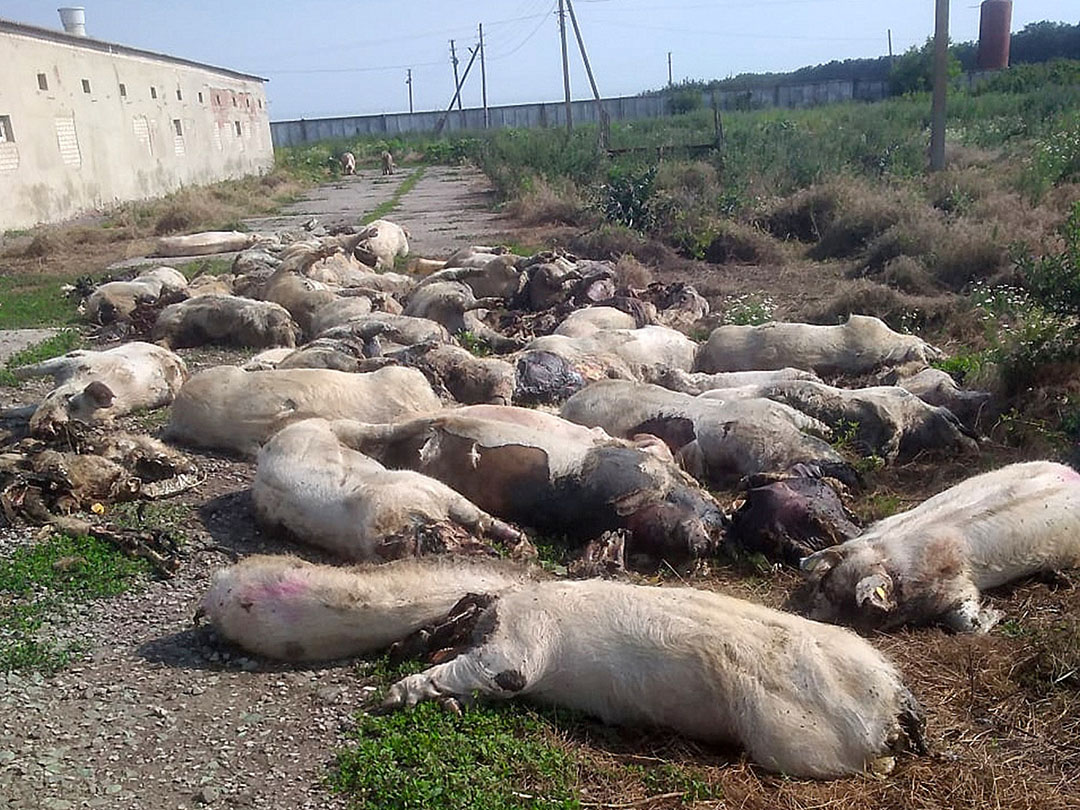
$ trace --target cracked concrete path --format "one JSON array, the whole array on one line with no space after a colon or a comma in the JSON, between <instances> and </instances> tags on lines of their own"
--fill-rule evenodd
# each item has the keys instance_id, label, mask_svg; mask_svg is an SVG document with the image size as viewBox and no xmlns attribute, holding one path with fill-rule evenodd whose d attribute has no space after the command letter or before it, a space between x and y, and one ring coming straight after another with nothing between
<instances>
[{"instance_id":1,"label":"cracked concrete path","mask_svg":"<svg viewBox=\"0 0 1080 810\"><path fill-rule=\"evenodd\" d=\"M411 254L429 257L445 256L459 247L485 242L506 229L505 217L493 211L494 193L486 177L476 168L469 166L425 166L418 182L398 199L397 205L384 217L405 227L409 233ZM326 183L307 193L304 198L284 208L278 215L245 220L245 224L256 233L289 228L301 228L313 218L325 226L356 224L383 204L393 199L402 185L418 168L400 168L395 175L384 177L370 173Z\"/></svg>"}]
</instances>

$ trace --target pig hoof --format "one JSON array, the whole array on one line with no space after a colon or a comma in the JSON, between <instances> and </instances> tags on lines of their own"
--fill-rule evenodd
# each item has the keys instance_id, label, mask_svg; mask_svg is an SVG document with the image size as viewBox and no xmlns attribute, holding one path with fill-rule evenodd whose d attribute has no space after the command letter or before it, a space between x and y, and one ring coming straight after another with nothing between
<instances>
[{"instance_id":1,"label":"pig hoof","mask_svg":"<svg viewBox=\"0 0 1080 810\"><path fill-rule=\"evenodd\" d=\"M1005 615L1003 611L988 607L982 609L979 613L975 628L975 633L987 633L1003 619Z\"/></svg>"},{"instance_id":2,"label":"pig hoof","mask_svg":"<svg viewBox=\"0 0 1080 810\"><path fill-rule=\"evenodd\" d=\"M438 702L441 707L452 714L459 716L462 716L462 707L459 701L454 697L449 696L440 698Z\"/></svg>"},{"instance_id":3,"label":"pig hoof","mask_svg":"<svg viewBox=\"0 0 1080 810\"><path fill-rule=\"evenodd\" d=\"M406 677L393 685L379 708L379 713L389 713L404 708L413 708L419 703L426 700L439 700L445 697L424 673Z\"/></svg>"},{"instance_id":4,"label":"pig hoof","mask_svg":"<svg viewBox=\"0 0 1080 810\"><path fill-rule=\"evenodd\" d=\"M867 770L869 774L878 777L885 777L892 773L896 766L896 758L892 756L886 756L873 759L868 764Z\"/></svg>"}]
</instances>

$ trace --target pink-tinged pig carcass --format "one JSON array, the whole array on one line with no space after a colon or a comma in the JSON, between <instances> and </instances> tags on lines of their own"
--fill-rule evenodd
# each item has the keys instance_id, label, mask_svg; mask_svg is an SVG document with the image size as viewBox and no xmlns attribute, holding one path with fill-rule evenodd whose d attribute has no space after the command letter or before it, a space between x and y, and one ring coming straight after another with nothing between
<instances>
[{"instance_id":1,"label":"pink-tinged pig carcass","mask_svg":"<svg viewBox=\"0 0 1080 810\"><path fill-rule=\"evenodd\" d=\"M254 557L216 574L200 608L220 634L257 653L292 660L319 660L378 650L418 629L438 646L439 630L457 621L462 644L439 652L439 664L392 685L383 710L409 707L433 699L451 706L481 698L499 700L519 697L584 712L615 725L667 729L711 744L740 744L760 766L792 776L824 779L891 769L899 752L925 752L924 716L895 667L874 647L851 632L710 591L681 587L654 587L599 580L534 582L505 568L422 560L353 569L311 565L291 558Z\"/></svg>"},{"instance_id":2,"label":"pink-tinged pig carcass","mask_svg":"<svg viewBox=\"0 0 1080 810\"><path fill-rule=\"evenodd\" d=\"M811 618L856 626L861 629L886 629L908 624L942 623L960 632L986 632L1001 615L980 603L981 592L1033 574L1080 566L1080 473L1057 463L1043 461L1014 464L967 480L927 500L918 507L877 522L859 536L837 546L814 553L801 562L808 579L792 603Z\"/></svg>"}]
</instances>

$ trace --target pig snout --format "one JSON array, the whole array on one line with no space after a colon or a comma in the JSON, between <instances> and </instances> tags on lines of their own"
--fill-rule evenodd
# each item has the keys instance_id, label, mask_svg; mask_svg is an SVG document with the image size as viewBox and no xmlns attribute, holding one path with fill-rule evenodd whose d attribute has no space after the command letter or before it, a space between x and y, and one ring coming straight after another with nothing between
<instances>
[{"instance_id":1,"label":"pig snout","mask_svg":"<svg viewBox=\"0 0 1080 810\"><path fill-rule=\"evenodd\" d=\"M647 505L629 517L628 526L631 532L631 544L627 551L629 556L642 555L675 563L683 563L713 554L719 546L727 525L727 518L719 507L696 494L675 492L662 502Z\"/></svg>"}]
</instances>

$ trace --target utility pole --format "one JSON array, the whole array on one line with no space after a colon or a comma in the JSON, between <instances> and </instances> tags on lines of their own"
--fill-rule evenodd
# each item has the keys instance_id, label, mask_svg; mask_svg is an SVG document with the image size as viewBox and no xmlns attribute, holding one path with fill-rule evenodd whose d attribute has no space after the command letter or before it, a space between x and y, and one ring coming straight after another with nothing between
<instances>
[{"instance_id":1,"label":"utility pole","mask_svg":"<svg viewBox=\"0 0 1080 810\"><path fill-rule=\"evenodd\" d=\"M930 167L933 172L943 170L945 166L945 140L948 54L949 0L936 0L936 14L934 48L934 75L932 105L932 126L930 160Z\"/></svg>"},{"instance_id":2,"label":"utility pole","mask_svg":"<svg viewBox=\"0 0 1080 810\"><path fill-rule=\"evenodd\" d=\"M445 112L437 123L434 133L437 138L440 135L453 109L454 103L460 101L460 94L463 85L479 52L478 47L471 51L471 57L459 82L457 83L455 93L450 102Z\"/></svg>"},{"instance_id":3,"label":"utility pole","mask_svg":"<svg viewBox=\"0 0 1080 810\"><path fill-rule=\"evenodd\" d=\"M482 23L478 24L479 32L479 42L481 71L482 91L482 102L484 113L484 128L487 129L490 125L490 118L487 100L486 83L486 71L483 29Z\"/></svg>"},{"instance_id":4,"label":"utility pole","mask_svg":"<svg viewBox=\"0 0 1080 810\"><path fill-rule=\"evenodd\" d=\"M673 84L672 59L672 53L670 50L667 54L668 74L668 83L669 89Z\"/></svg>"},{"instance_id":5,"label":"utility pole","mask_svg":"<svg viewBox=\"0 0 1080 810\"><path fill-rule=\"evenodd\" d=\"M455 87L459 86L458 67L459 61L456 55L455 44L455 40L451 38L450 43L451 59L453 68ZM461 102L459 96L458 101L458 109L461 110Z\"/></svg>"},{"instance_id":6,"label":"utility pole","mask_svg":"<svg viewBox=\"0 0 1080 810\"><path fill-rule=\"evenodd\" d=\"M411 68L407 70L407 78L405 83L408 87L409 109L410 114L414 113L413 100L413 88L412 73Z\"/></svg>"},{"instance_id":7,"label":"utility pole","mask_svg":"<svg viewBox=\"0 0 1080 810\"><path fill-rule=\"evenodd\" d=\"M894 56L892 38L892 33L891 28L887 29L888 43L888 53L890 65L890 70L894 64Z\"/></svg>"},{"instance_id":8,"label":"utility pole","mask_svg":"<svg viewBox=\"0 0 1080 810\"><path fill-rule=\"evenodd\" d=\"M566 125L568 133L573 130L571 95L565 19L566 14L564 0L559 0L558 8L564 87L564 94Z\"/></svg>"},{"instance_id":9,"label":"utility pole","mask_svg":"<svg viewBox=\"0 0 1080 810\"><path fill-rule=\"evenodd\" d=\"M597 122L600 127L601 139L600 147L607 148L609 123L601 99L585 46L584 41L571 0L566 1L575 35L586 72L593 94L597 109Z\"/></svg>"}]
</instances>

